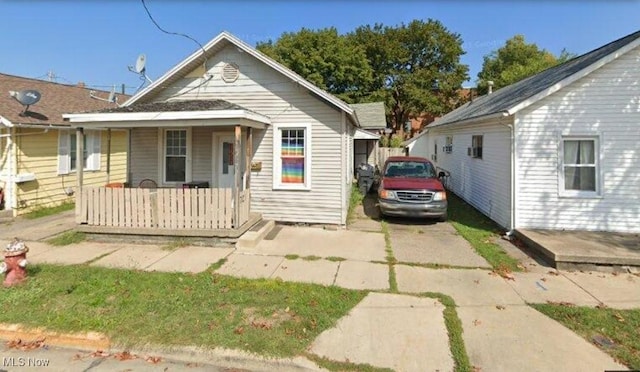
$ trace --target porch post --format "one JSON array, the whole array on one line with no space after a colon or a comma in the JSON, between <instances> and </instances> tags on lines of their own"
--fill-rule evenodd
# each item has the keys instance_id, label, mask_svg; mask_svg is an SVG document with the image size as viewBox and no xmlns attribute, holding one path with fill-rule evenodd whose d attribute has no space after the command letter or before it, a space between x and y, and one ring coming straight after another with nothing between
<instances>
[{"instance_id":1,"label":"porch post","mask_svg":"<svg viewBox=\"0 0 640 372\"><path fill-rule=\"evenodd\" d=\"M234 175L235 176L233 192L234 208L233 212L234 220L234 227L237 228L239 227L240 217L240 191L242 179L242 170L240 166L241 152L241 126L236 124L235 129L234 156L234 166L235 170Z\"/></svg>"},{"instance_id":2,"label":"porch post","mask_svg":"<svg viewBox=\"0 0 640 372\"><path fill-rule=\"evenodd\" d=\"M78 127L76 130L76 195L76 223L81 223L86 222L84 214L83 197L82 189L83 185L84 156L84 133L82 127Z\"/></svg>"},{"instance_id":3,"label":"porch post","mask_svg":"<svg viewBox=\"0 0 640 372\"><path fill-rule=\"evenodd\" d=\"M245 190L250 190L251 168L251 163L253 147L252 142L252 128L248 126L247 131L246 145L245 154L245 158L246 158L245 162L246 168L245 166L246 181Z\"/></svg>"},{"instance_id":4,"label":"porch post","mask_svg":"<svg viewBox=\"0 0 640 372\"><path fill-rule=\"evenodd\" d=\"M110 179L111 161L111 137L112 133L111 132L111 128L107 129L107 155L106 176L106 184L110 183Z\"/></svg>"}]
</instances>

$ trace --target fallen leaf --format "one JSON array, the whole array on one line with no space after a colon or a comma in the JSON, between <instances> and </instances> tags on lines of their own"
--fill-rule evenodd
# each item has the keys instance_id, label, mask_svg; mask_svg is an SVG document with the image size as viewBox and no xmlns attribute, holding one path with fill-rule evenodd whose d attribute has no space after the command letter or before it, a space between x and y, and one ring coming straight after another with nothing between
<instances>
[{"instance_id":1,"label":"fallen leaf","mask_svg":"<svg viewBox=\"0 0 640 372\"><path fill-rule=\"evenodd\" d=\"M234 331L235 334L239 334L240 335L244 333L244 328L242 327L237 327Z\"/></svg>"},{"instance_id":2,"label":"fallen leaf","mask_svg":"<svg viewBox=\"0 0 640 372\"><path fill-rule=\"evenodd\" d=\"M552 271L554 270L550 271L549 270L548 274L556 276L557 276L560 274L556 271Z\"/></svg>"},{"instance_id":3,"label":"fallen leaf","mask_svg":"<svg viewBox=\"0 0 640 372\"><path fill-rule=\"evenodd\" d=\"M541 281L545 282L548 280L545 278L540 278Z\"/></svg>"},{"instance_id":4,"label":"fallen leaf","mask_svg":"<svg viewBox=\"0 0 640 372\"><path fill-rule=\"evenodd\" d=\"M101 350L96 350L89 355L92 357L97 358L104 357L108 357L110 354Z\"/></svg>"},{"instance_id":5,"label":"fallen leaf","mask_svg":"<svg viewBox=\"0 0 640 372\"><path fill-rule=\"evenodd\" d=\"M481 367L473 366L472 369L473 372L481 372L482 370L482 368Z\"/></svg>"},{"instance_id":6,"label":"fallen leaf","mask_svg":"<svg viewBox=\"0 0 640 372\"><path fill-rule=\"evenodd\" d=\"M284 311L288 313L290 310L289 306L288 308L287 306Z\"/></svg>"},{"instance_id":7,"label":"fallen leaf","mask_svg":"<svg viewBox=\"0 0 640 372\"><path fill-rule=\"evenodd\" d=\"M502 305L498 305L495 307L499 310L504 310L505 308L506 307Z\"/></svg>"},{"instance_id":8,"label":"fallen leaf","mask_svg":"<svg viewBox=\"0 0 640 372\"><path fill-rule=\"evenodd\" d=\"M157 364L162 361L162 359L161 357L153 356L147 356L145 359L146 362L153 364Z\"/></svg>"},{"instance_id":9,"label":"fallen leaf","mask_svg":"<svg viewBox=\"0 0 640 372\"><path fill-rule=\"evenodd\" d=\"M595 306L596 308L601 309L606 309L608 306L605 304L601 302L599 304Z\"/></svg>"},{"instance_id":10,"label":"fallen leaf","mask_svg":"<svg viewBox=\"0 0 640 372\"><path fill-rule=\"evenodd\" d=\"M614 313L613 315L618 321L622 323L626 321L625 320L623 316L618 313Z\"/></svg>"},{"instance_id":11,"label":"fallen leaf","mask_svg":"<svg viewBox=\"0 0 640 372\"><path fill-rule=\"evenodd\" d=\"M18 349L25 351L40 348L45 346L44 344L45 338L40 338L42 339L38 339L31 341L24 341L21 339L17 339L8 341L4 344L9 348Z\"/></svg>"},{"instance_id":12,"label":"fallen leaf","mask_svg":"<svg viewBox=\"0 0 640 372\"><path fill-rule=\"evenodd\" d=\"M477 319L473 321L473 325L475 326L479 326L481 323L481 321Z\"/></svg>"},{"instance_id":13,"label":"fallen leaf","mask_svg":"<svg viewBox=\"0 0 640 372\"><path fill-rule=\"evenodd\" d=\"M121 352L113 354L113 358L118 360L121 361L136 359L137 357L138 356L127 351L122 351L124 352Z\"/></svg>"}]
</instances>

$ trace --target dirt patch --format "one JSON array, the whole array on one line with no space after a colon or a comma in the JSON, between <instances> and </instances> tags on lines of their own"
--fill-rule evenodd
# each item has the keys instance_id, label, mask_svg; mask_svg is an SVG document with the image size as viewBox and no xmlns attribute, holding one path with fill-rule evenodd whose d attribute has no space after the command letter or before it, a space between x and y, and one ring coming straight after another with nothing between
<instances>
[{"instance_id":1,"label":"dirt patch","mask_svg":"<svg viewBox=\"0 0 640 372\"><path fill-rule=\"evenodd\" d=\"M295 316L288 308L284 309L279 309L275 311L269 316L264 316L257 313L257 308L244 308L243 313L246 324L256 328L266 329L270 329L283 323L287 321L293 320Z\"/></svg>"}]
</instances>

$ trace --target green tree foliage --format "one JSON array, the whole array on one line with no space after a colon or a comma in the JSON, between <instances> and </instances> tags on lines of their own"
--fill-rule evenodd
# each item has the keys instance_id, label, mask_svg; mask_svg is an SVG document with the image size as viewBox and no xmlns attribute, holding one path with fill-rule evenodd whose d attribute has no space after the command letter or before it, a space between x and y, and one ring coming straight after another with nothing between
<instances>
[{"instance_id":1,"label":"green tree foliage","mask_svg":"<svg viewBox=\"0 0 640 372\"><path fill-rule=\"evenodd\" d=\"M259 43L257 49L285 65L311 82L350 103L385 101L389 121L393 129L398 130L410 116L426 112L436 115L444 114L457 106L460 102L458 91L468 76L468 66L460 64L460 58L464 53L460 36L447 30L440 22L432 20L425 21L415 20L406 25L390 27L381 24L362 26L345 35L339 35L335 28L316 30L303 29L298 32L283 34L278 40Z\"/></svg>"},{"instance_id":2,"label":"green tree foliage","mask_svg":"<svg viewBox=\"0 0 640 372\"><path fill-rule=\"evenodd\" d=\"M436 115L442 115L459 105L460 99L458 92L462 84L468 78L468 66L460 64L460 58L464 53L460 35L449 31L439 22L434 20L423 21L416 20L396 27L388 27L381 24L361 26L347 36L357 44L363 46L374 73L372 84L362 88L368 92L366 100L371 101L383 100L386 104L389 122L394 130L402 130L402 125L411 115L426 112Z\"/></svg>"},{"instance_id":3,"label":"green tree foliage","mask_svg":"<svg viewBox=\"0 0 640 372\"><path fill-rule=\"evenodd\" d=\"M574 57L564 49L558 57L557 57L547 50L541 49L534 43L527 44L523 35L517 35L506 41L505 45L484 57L483 67L478 76L478 93L483 94L487 93L488 89L487 81L494 81L494 89L498 89L516 82Z\"/></svg>"},{"instance_id":4,"label":"green tree foliage","mask_svg":"<svg viewBox=\"0 0 640 372\"><path fill-rule=\"evenodd\" d=\"M355 44L338 33L334 27L317 30L312 30L304 28L295 33L285 33L275 42L271 40L258 44L257 49L294 71L317 86L339 97L349 103L360 102L363 98L362 86L370 86L373 79L373 72L362 47Z\"/></svg>"}]
</instances>

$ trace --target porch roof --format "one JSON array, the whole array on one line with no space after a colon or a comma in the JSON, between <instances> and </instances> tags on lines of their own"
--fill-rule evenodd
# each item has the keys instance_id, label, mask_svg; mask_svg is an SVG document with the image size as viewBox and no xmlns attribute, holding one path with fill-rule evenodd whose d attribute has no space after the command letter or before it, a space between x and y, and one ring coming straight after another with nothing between
<instances>
[{"instance_id":1,"label":"porch roof","mask_svg":"<svg viewBox=\"0 0 640 372\"><path fill-rule=\"evenodd\" d=\"M238 125L259 128L264 128L271 123L271 118L255 112L238 105L222 100L177 100L175 101L143 103L91 112L67 114L63 115L64 119L70 122L72 127L121 128L128 128L152 126L157 127L182 126L217 126Z\"/></svg>"}]
</instances>

